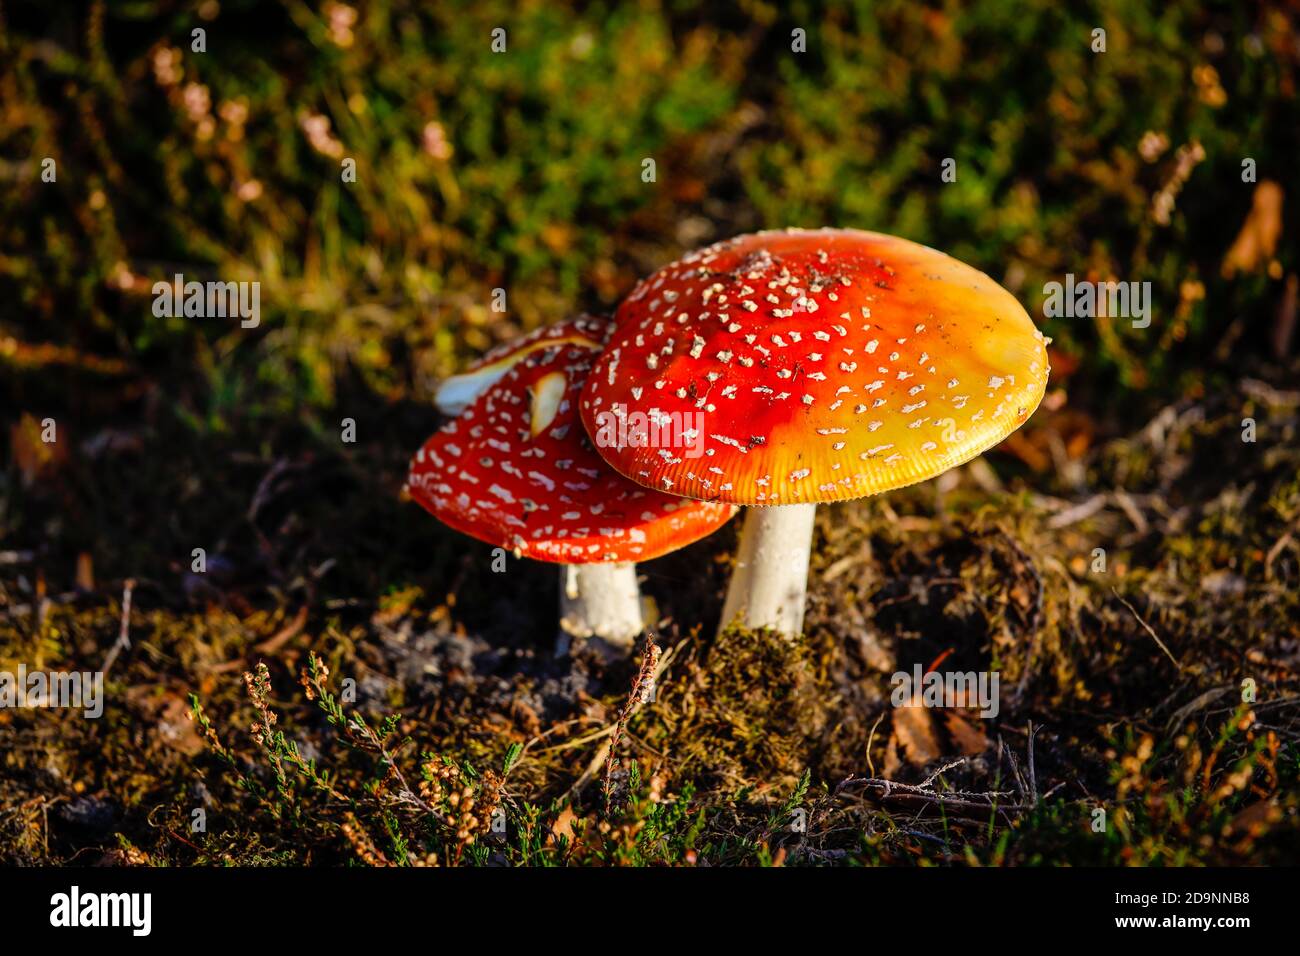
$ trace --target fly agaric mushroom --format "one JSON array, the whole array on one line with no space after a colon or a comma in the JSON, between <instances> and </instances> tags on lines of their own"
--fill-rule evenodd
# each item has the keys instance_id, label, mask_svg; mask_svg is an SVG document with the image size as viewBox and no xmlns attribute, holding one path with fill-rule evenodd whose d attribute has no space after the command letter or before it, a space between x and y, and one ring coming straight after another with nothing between
<instances>
[{"instance_id":1,"label":"fly agaric mushroom","mask_svg":"<svg viewBox=\"0 0 1300 956\"><path fill-rule=\"evenodd\" d=\"M593 436L614 415L701 416L702 453L696 458L643 444L596 442L607 462L632 480L671 494L754 506L747 513L721 625L743 615L743 623L792 635L801 631L815 504L872 495L928 479L977 456L1019 427L1041 401L1049 371L1044 339L1015 298L983 273L933 249L887 235L853 230L777 231L741 236L690 254L642 281L617 309L615 334L594 366L580 401L583 422Z\"/></svg>"},{"instance_id":2,"label":"fly agaric mushroom","mask_svg":"<svg viewBox=\"0 0 1300 956\"><path fill-rule=\"evenodd\" d=\"M486 542L513 550L516 556L567 565L561 585L561 626L572 638L597 638L616 651L627 651L644 626L634 562L655 558L709 535L738 510L729 504L691 501L645 489L612 471L590 446L577 415L577 401L583 383L610 326L584 318L550 328L543 347L515 351L514 360L464 411L427 440L412 460L406 490L419 504L450 527Z\"/></svg>"}]
</instances>

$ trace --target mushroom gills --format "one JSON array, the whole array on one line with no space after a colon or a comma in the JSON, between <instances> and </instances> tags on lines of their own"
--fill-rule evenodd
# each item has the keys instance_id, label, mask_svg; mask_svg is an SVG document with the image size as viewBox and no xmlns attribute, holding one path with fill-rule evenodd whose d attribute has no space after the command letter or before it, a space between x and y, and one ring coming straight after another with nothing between
<instances>
[{"instance_id":1,"label":"mushroom gills","mask_svg":"<svg viewBox=\"0 0 1300 956\"><path fill-rule=\"evenodd\" d=\"M435 406L445 415L453 417L458 416L478 398L498 381L510 370L512 363L501 362L473 371L451 376L443 381L436 392L434 400Z\"/></svg>"},{"instance_id":2,"label":"mushroom gills","mask_svg":"<svg viewBox=\"0 0 1300 956\"><path fill-rule=\"evenodd\" d=\"M551 330L572 328L576 325L577 329L567 334L545 334L548 330L544 329L523 338L493 361L476 364L466 371L444 379L434 395L434 405L445 415L452 417L458 416L480 396L498 382L513 368L531 355L550 349L569 346L597 349L602 345L598 336L580 321L551 326Z\"/></svg>"}]
</instances>

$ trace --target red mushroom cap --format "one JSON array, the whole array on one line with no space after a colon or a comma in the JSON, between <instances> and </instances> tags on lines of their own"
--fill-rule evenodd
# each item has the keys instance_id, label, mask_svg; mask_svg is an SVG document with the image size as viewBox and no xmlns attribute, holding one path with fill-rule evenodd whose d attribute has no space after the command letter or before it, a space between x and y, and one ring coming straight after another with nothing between
<instances>
[{"instance_id":1,"label":"red mushroom cap","mask_svg":"<svg viewBox=\"0 0 1300 956\"><path fill-rule=\"evenodd\" d=\"M411 497L440 520L463 533L537 560L571 564L650 560L708 535L734 515L735 507L664 495L632 483L609 468L591 446L578 419L577 403L581 388L609 328L603 324L592 344L583 344L578 335L552 334L559 343L527 352L461 414L428 439L412 460L407 485Z\"/></svg>"},{"instance_id":2,"label":"red mushroom cap","mask_svg":"<svg viewBox=\"0 0 1300 956\"><path fill-rule=\"evenodd\" d=\"M832 229L748 234L690 254L642 281L616 311L617 330L591 372L581 400L582 419L606 460L619 472L649 487L698 499L769 505L853 499L925 480L976 456L1019 427L1042 399L1049 369L1044 339L1015 298L986 275L934 249L878 233ZM613 421L635 413L694 424L704 437L697 458L642 442L601 441Z\"/></svg>"}]
</instances>

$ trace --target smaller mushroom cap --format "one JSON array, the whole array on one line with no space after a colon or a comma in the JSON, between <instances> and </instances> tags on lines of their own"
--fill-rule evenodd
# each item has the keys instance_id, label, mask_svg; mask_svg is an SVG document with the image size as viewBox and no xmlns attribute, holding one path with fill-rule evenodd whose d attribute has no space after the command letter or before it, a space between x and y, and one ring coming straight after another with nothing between
<instances>
[{"instance_id":1,"label":"smaller mushroom cap","mask_svg":"<svg viewBox=\"0 0 1300 956\"><path fill-rule=\"evenodd\" d=\"M609 327L590 319L551 327L546 346L525 351L457 417L428 439L411 462L407 488L412 498L441 521L466 534L537 560L570 564L650 560L711 534L734 514L735 507L665 495L633 483L609 468L588 442L577 413L578 395Z\"/></svg>"},{"instance_id":2,"label":"smaller mushroom cap","mask_svg":"<svg viewBox=\"0 0 1300 956\"><path fill-rule=\"evenodd\" d=\"M855 499L931 478L976 456L1018 428L1040 403L1049 372L1044 338L1015 298L986 275L936 250L896 237L854 230L771 231L741 236L690 254L642 281L617 308L615 333L593 368L582 396L582 421L593 436L610 426L611 416L687 423L704 438L694 458L642 441L596 441L600 452L617 471L648 487L693 498L756 505L778 505Z\"/></svg>"},{"instance_id":3,"label":"smaller mushroom cap","mask_svg":"<svg viewBox=\"0 0 1300 956\"><path fill-rule=\"evenodd\" d=\"M584 315L577 318L537 329L521 338L497 345L466 367L464 371L442 381L434 397L435 406L445 415L458 415L484 391L497 381L516 363L535 351L567 343L601 347L608 333L608 320Z\"/></svg>"}]
</instances>

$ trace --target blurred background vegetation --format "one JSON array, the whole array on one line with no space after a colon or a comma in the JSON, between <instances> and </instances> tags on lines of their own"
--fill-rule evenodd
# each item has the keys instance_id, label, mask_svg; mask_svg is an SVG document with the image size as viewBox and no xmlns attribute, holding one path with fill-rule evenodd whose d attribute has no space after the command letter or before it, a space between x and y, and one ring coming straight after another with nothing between
<instances>
[{"instance_id":1,"label":"blurred background vegetation","mask_svg":"<svg viewBox=\"0 0 1300 956\"><path fill-rule=\"evenodd\" d=\"M988 272L1015 293L1055 340L1056 407L1068 402L1084 435L1179 396L1196 396L1287 355L1295 316L1295 201L1300 135L1296 5L1261 3L867 3L851 4L533 3L133 2L51 5L0 3L0 420L14 443L51 415L83 443L105 427L151 427L202 443L210 457L230 435L252 454L295 436L337 454L339 421L350 416L396 460L420 441L435 380L495 342L582 309L609 310L639 277L693 246L759 227L846 225L896 233L946 250ZM1066 275L1153 283L1153 325L1041 318L1043 285ZM262 325L153 316L151 286L180 272L188 278L260 281ZM30 469L49 449L10 449ZM491 312L492 289L507 290L507 312ZM941 182L943 159L956 159L957 181ZM492 52L492 30L506 29L506 52ZM1247 157L1267 187L1242 181ZM40 179L45 157L57 163L57 182ZM643 159L655 159L657 181L643 182ZM1095 29L1105 29L1106 52L1093 53ZM356 161L355 184L340 175L345 160ZM806 53L792 51L796 29L806 33ZM205 30L205 52L193 52L195 29Z\"/></svg>"},{"instance_id":2,"label":"blurred background vegetation","mask_svg":"<svg viewBox=\"0 0 1300 956\"><path fill-rule=\"evenodd\" d=\"M946 250L991 273L1037 311L1043 284L1066 273L1154 283L1156 324L1144 331L1063 320L1044 324L1102 393L1127 401L1123 389L1177 391L1205 381L1207 358L1236 319L1247 351L1264 349L1282 280L1268 260L1294 261L1295 229L1246 276L1221 277L1221 263L1250 209L1255 186L1242 182L1242 159L1255 159L1259 177L1292 186L1300 148L1295 7L1252 3L992 3L729 4L653 3L271 3L210 0L206 3L4 4L1 131L3 317L11 336L126 361L132 372L173 374L188 387L184 409L207 427L282 401L329 408L345 364L383 396L425 399L430 380L499 338L584 308L609 309L633 280L686 248L756 227L839 225L890 231ZM148 307L151 282L175 272L262 281L264 327L251 335L219 323L153 319ZM509 292L506 318L489 312L491 288ZM57 184L39 181L41 158L57 160ZM1157 215L1157 196L1173 184L1173 212ZM940 162L957 159L957 182L940 182ZM493 28L507 29L507 52L491 52ZM642 159L656 159L657 183L642 182ZM793 29L807 31L807 53L791 52ZM356 160L357 182L341 182L342 159ZM191 52L192 29L206 30L206 53ZM1106 53L1092 53L1092 30L1106 29ZM1198 144L1205 158L1180 162L1178 151Z\"/></svg>"},{"instance_id":3,"label":"blurred background vegetation","mask_svg":"<svg viewBox=\"0 0 1300 956\"><path fill-rule=\"evenodd\" d=\"M998 471L1063 499L1104 483L1166 496L1165 437L1109 446L1164 408L1223 398L1212 414L1232 431L1250 397L1295 385L1300 8L1295 2L985 0L840 4L639 0L617 3L228 0L59 3L0 0L0 553L4 604L64 593L87 605L137 579L136 608L159 612L149 666L195 673L171 681L215 693L214 665L280 630L296 601L311 607L307 628L360 653L366 634L409 611L516 644L547 638L554 581L546 569L520 571L508 601L483 581L484 551L396 501L410 453L440 422L430 403L437 380L498 341L583 310L608 311L639 277L702 243L760 227L847 226L897 233L964 258L1011 289L1052 338L1053 379L1042 411L991 459ZM1219 502L1200 541L1143 541L1151 568L1165 560L1272 561L1300 491L1288 457L1266 459L1273 504L1246 517ZM1065 277L1152 282L1152 324L1042 317L1043 284ZM180 271L188 279L259 280L262 322L154 317L150 287ZM114 638L117 611L99 604L100 617L61 624L65 643L15 622L6 656L69 658ZM721 535L709 576L673 557L649 573L677 595L685 632L721 588L728 539ZM1110 605L1124 642L1146 646L1126 610ZM208 578L188 573L194 546L210 550ZM921 515L935 504L920 494L890 499ZM1216 444L1197 458L1201 475L1225 459ZM61 429L55 447L39 441L46 417ZM339 442L342 419L356 419L357 443ZM824 627L858 627L823 607ZM491 311L493 289L507 290L507 312ZM1270 614L1284 621L1291 606L1273 594ZM493 29L506 29L506 52L492 52ZM43 159L55 160L57 181L41 181ZM956 182L941 180L944 159L956 159ZM656 181L643 182L643 160L655 160ZM870 587L845 602L866 606Z\"/></svg>"}]
</instances>

